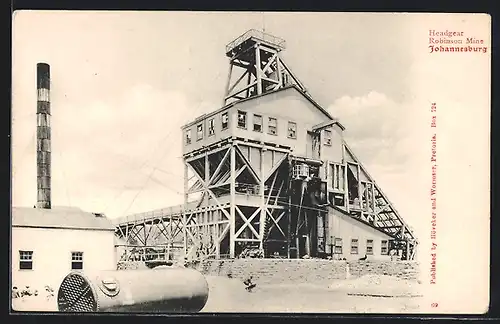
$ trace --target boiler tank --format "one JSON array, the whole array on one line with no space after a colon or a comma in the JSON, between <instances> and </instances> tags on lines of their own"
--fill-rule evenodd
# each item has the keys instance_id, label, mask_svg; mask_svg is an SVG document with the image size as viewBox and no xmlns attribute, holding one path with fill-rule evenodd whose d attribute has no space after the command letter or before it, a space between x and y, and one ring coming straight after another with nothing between
<instances>
[{"instance_id":1,"label":"boiler tank","mask_svg":"<svg viewBox=\"0 0 500 324\"><path fill-rule=\"evenodd\" d=\"M205 277L198 271L187 268L161 267L157 269L105 271L89 274L81 272L71 272L63 280L59 289L57 299L59 312L137 312L178 313L199 312L205 305L208 298L209 288Z\"/></svg>"}]
</instances>

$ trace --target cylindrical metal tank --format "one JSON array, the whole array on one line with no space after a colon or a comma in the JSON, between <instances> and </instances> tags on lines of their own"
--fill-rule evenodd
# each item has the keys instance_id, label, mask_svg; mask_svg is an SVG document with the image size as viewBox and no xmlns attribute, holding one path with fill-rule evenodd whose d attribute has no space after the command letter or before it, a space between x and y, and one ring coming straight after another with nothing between
<instances>
[{"instance_id":1,"label":"cylindrical metal tank","mask_svg":"<svg viewBox=\"0 0 500 324\"><path fill-rule=\"evenodd\" d=\"M81 272L71 272L63 279L58 292L58 309L62 312L133 312L180 313L199 312L205 305L208 299L209 287L205 278L200 272L188 268L163 267L156 269L104 271L93 274L85 274Z\"/></svg>"}]
</instances>

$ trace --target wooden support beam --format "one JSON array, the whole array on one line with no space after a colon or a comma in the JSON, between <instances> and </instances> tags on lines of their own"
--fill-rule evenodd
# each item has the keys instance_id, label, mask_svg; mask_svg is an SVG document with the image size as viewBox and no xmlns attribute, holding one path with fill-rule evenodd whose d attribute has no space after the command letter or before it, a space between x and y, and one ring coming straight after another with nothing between
<instances>
[{"instance_id":1,"label":"wooden support beam","mask_svg":"<svg viewBox=\"0 0 500 324\"><path fill-rule=\"evenodd\" d=\"M232 61L231 59L229 66L228 74L226 84L225 90L226 90L225 96L227 96L229 93L230 92L229 87L231 80L232 73L233 67ZM225 100L223 103L223 107L225 104Z\"/></svg>"},{"instance_id":2,"label":"wooden support beam","mask_svg":"<svg viewBox=\"0 0 500 324\"><path fill-rule=\"evenodd\" d=\"M306 92L306 88L305 87L286 64L284 63L286 62L282 61L281 62L283 66L286 71L292 78L302 91Z\"/></svg>"},{"instance_id":3,"label":"wooden support beam","mask_svg":"<svg viewBox=\"0 0 500 324\"><path fill-rule=\"evenodd\" d=\"M236 207L236 210L244 222L240 228L235 234L235 237L237 237L242 233L245 228L250 228L250 229L254 234L259 239L260 235L255 229L252 225L251 222L259 213L262 209L261 208L257 208L252 215L248 218L244 215L238 207Z\"/></svg>"},{"instance_id":4,"label":"wooden support beam","mask_svg":"<svg viewBox=\"0 0 500 324\"><path fill-rule=\"evenodd\" d=\"M231 174L230 179L230 218L229 216L230 222L230 238L229 236L230 244L230 258L235 258L235 212L236 214L235 207L235 193L236 195L235 186L235 182L236 156L235 147L234 145L230 147L231 152L230 159L230 170Z\"/></svg>"},{"instance_id":5,"label":"wooden support beam","mask_svg":"<svg viewBox=\"0 0 500 324\"><path fill-rule=\"evenodd\" d=\"M230 150L227 150L227 151L224 155L221 161L220 162L212 175L209 179L207 185L208 185L212 184L215 177L217 176L225 162L226 162L229 156Z\"/></svg>"},{"instance_id":6,"label":"wooden support beam","mask_svg":"<svg viewBox=\"0 0 500 324\"><path fill-rule=\"evenodd\" d=\"M288 159L288 155L286 154L280 158L280 159L272 168L269 172L265 177L265 181L267 181L273 174L275 172L279 169L284 161ZM275 152L274 150L273 152Z\"/></svg>"},{"instance_id":7,"label":"wooden support beam","mask_svg":"<svg viewBox=\"0 0 500 324\"><path fill-rule=\"evenodd\" d=\"M250 164L246 158L243 154L238 146L234 146L235 150L237 153L238 157L242 160L244 164L248 166L248 171L249 169L250 173L258 183L260 182L260 178L253 169Z\"/></svg>"},{"instance_id":8,"label":"wooden support beam","mask_svg":"<svg viewBox=\"0 0 500 324\"><path fill-rule=\"evenodd\" d=\"M256 85L258 86L261 83L259 83L256 81L248 85L243 88L238 90L232 94L231 94L225 98L225 100L229 99L252 87Z\"/></svg>"},{"instance_id":9,"label":"wooden support beam","mask_svg":"<svg viewBox=\"0 0 500 324\"><path fill-rule=\"evenodd\" d=\"M265 193L265 189L264 160L264 151L259 149L260 159L260 179L259 184L260 186L259 190L260 202L260 208L259 233L260 242L259 247L260 250L263 250L264 234L265 227L266 221L266 212L267 210L265 206L266 204Z\"/></svg>"},{"instance_id":10,"label":"wooden support beam","mask_svg":"<svg viewBox=\"0 0 500 324\"><path fill-rule=\"evenodd\" d=\"M272 215L268 210L266 210L269 216L273 222L274 224L271 225L268 232L269 234L274 227L275 227L280 231L284 238L286 238L286 235L279 225L279 222L285 214L285 212L280 213L280 215L275 219Z\"/></svg>"},{"instance_id":11,"label":"wooden support beam","mask_svg":"<svg viewBox=\"0 0 500 324\"><path fill-rule=\"evenodd\" d=\"M269 60L267 64L266 64L262 70L264 71L264 72L268 70L272 63L275 62L275 61L277 57L277 53L274 53Z\"/></svg>"},{"instance_id":12,"label":"wooden support beam","mask_svg":"<svg viewBox=\"0 0 500 324\"><path fill-rule=\"evenodd\" d=\"M278 80L270 79L272 78L262 77L261 79L275 84L279 84L279 81Z\"/></svg>"},{"instance_id":13,"label":"wooden support beam","mask_svg":"<svg viewBox=\"0 0 500 324\"><path fill-rule=\"evenodd\" d=\"M291 150L287 148L281 148L264 144L259 144L248 142L238 139L237 139L233 141L235 142L234 143L239 146L248 146L256 148L264 148L268 150L273 150L279 152L286 153L290 153Z\"/></svg>"},{"instance_id":14,"label":"wooden support beam","mask_svg":"<svg viewBox=\"0 0 500 324\"><path fill-rule=\"evenodd\" d=\"M240 82L249 72L249 70L246 70L238 79L229 89L227 93L228 96Z\"/></svg>"}]
</instances>

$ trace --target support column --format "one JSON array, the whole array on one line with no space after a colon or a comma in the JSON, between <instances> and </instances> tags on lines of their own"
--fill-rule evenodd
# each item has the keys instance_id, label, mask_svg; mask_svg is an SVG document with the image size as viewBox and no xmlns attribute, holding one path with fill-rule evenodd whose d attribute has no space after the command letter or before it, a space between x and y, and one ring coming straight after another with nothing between
<instances>
[{"instance_id":1,"label":"support column","mask_svg":"<svg viewBox=\"0 0 500 324\"><path fill-rule=\"evenodd\" d=\"M235 258L235 234L236 230L235 229L236 223L235 219L236 215L235 210L235 175L236 163L235 148L233 143L229 149L231 150L230 155L230 238L229 236L230 242L230 258Z\"/></svg>"},{"instance_id":2,"label":"support column","mask_svg":"<svg viewBox=\"0 0 500 324\"><path fill-rule=\"evenodd\" d=\"M292 201L292 183L291 168L290 157L288 154L287 164L288 178L287 176L288 184L287 182L288 190L287 194L288 196L288 205L286 211L287 209L287 258L291 259L291 240L292 236L291 234L292 206L291 207Z\"/></svg>"},{"instance_id":3,"label":"support column","mask_svg":"<svg viewBox=\"0 0 500 324\"><path fill-rule=\"evenodd\" d=\"M264 156L265 148L260 149L260 185L259 189L260 199L260 209L261 207L260 213L259 230L260 240L260 244L259 246L260 250L263 250L264 237L264 233L266 222L266 205L264 191L265 187L264 186L265 182L264 165ZM269 193L270 196L273 193L269 192Z\"/></svg>"},{"instance_id":4,"label":"support column","mask_svg":"<svg viewBox=\"0 0 500 324\"><path fill-rule=\"evenodd\" d=\"M260 49L260 45L258 44L256 44L256 67L257 87L257 95L261 95L262 93L262 75L261 62Z\"/></svg>"},{"instance_id":5,"label":"support column","mask_svg":"<svg viewBox=\"0 0 500 324\"><path fill-rule=\"evenodd\" d=\"M361 174L359 163L356 163L357 167L357 172L358 180L357 178L358 186L358 194L359 208L361 211L361 216L365 215L364 214L362 207L362 196L361 185L361 181L360 172Z\"/></svg>"},{"instance_id":6,"label":"support column","mask_svg":"<svg viewBox=\"0 0 500 324\"><path fill-rule=\"evenodd\" d=\"M184 256L187 256L188 251L187 250L187 232L188 230L186 222L187 222L186 214L186 210L188 201L188 166L186 161L184 164L184 207L182 211L182 215L183 237L183 242Z\"/></svg>"},{"instance_id":7,"label":"support column","mask_svg":"<svg viewBox=\"0 0 500 324\"><path fill-rule=\"evenodd\" d=\"M378 217L376 213L376 204L375 193L374 186L375 186L374 182L371 182L371 194L372 212L374 216L373 220L374 224L372 225L376 225L377 223Z\"/></svg>"},{"instance_id":8,"label":"support column","mask_svg":"<svg viewBox=\"0 0 500 324\"><path fill-rule=\"evenodd\" d=\"M208 151L205 155L205 172L204 179L206 191L205 196L205 201L204 222L205 225L201 228L203 232L202 236L205 241L204 246L210 242L212 238L212 234L211 229L209 223L209 213L208 209L209 205L209 196L208 189L210 178L210 172L209 154Z\"/></svg>"},{"instance_id":9,"label":"support column","mask_svg":"<svg viewBox=\"0 0 500 324\"><path fill-rule=\"evenodd\" d=\"M215 219L216 224L213 226L215 226L216 240L216 259L220 259L220 245L221 243L219 242L220 230L220 225L219 223L221 219L221 211L219 210L215 210L214 213L216 215Z\"/></svg>"}]
</instances>

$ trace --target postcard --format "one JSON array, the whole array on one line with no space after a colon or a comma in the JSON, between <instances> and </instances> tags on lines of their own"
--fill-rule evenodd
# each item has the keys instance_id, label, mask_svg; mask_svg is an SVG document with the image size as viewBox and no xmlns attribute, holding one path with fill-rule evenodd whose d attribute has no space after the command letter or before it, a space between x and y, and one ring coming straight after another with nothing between
<instances>
[{"instance_id":1,"label":"postcard","mask_svg":"<svg viewBox=\"0 0 500 324\"><path fill-rule=\"evenodd\" d=\"M191 313L305 313L482 314L489 309L491 16L478 13L390 13L276 12L18 11L13 14L12 128L11 311Z\"/></svg>"}]
</instances>

